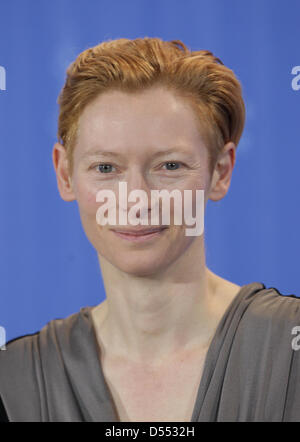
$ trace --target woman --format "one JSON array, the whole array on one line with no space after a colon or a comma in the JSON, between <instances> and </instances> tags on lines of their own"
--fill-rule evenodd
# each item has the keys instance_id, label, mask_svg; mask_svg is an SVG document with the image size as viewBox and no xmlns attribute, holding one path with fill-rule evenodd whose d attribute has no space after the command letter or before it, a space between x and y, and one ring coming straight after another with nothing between
<instances>
[{"instance_id":1,"label":"woman","mask_svg":"<svg viewBox=\"0 0 300 442\"><path fill-rule=\"evenodd\" d=\"M218 276L207 268L205 260L204 234L191 236L185 234L186 223L176 224L174 206L170 208L171 222L157 225L98 223L99 191L109 191L116 195L116 213L125 212L117 193L120 182L126 183L128 192L142 189L148 197L151 190L184 191L203 191L205 207L208 199L216 201L224 197L228 191L235 160L236 149L243 130L245 114L240 85L233 72L208 51L191 52L181 41L164 42L156 37L132 40L124 39L104 42L81 53L68 69L66 81L59 98L60 107L58 140L53 149L53 160L60 195L65 201L77 200L81 219L86 235L97 252L106 293L106 300L97 306L84 308L67 318L51 321L39 332L10 341L0 355L0 394L2 402L2 418L14 421L253 421L299 420L300 416L300 389L297 380L299 357L292 345L292 329L300 324L300 301L294 296L283 296L274 288L266 288L263 283L255 282L240 286ZM150 220L153 207L149 202L137 211L137 218ZM193 195L193 210L198 205Z\"/></svg>"}]
</instances>

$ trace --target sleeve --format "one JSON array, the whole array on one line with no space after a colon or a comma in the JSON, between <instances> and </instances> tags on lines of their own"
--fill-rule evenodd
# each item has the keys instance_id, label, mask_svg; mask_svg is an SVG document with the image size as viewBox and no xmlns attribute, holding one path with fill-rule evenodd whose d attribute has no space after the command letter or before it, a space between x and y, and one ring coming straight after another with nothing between
<instances>
[{"instance_id":1,"label":"sleeve","mask_svg":"<svg viewBox=\"0 0 300 442\"><path fill-rule=\"evenodd\" d=\"M284 422L300 421L300 341L298 351L293 339L298 337L291 332L300 326L300 298L290 295L283 295L273 288L262 290L252 297L252 301L239 319L239 323L234 333L234 339L229 341L230 348L223 374L222 388L218 405L218 421L263 422Z\"/></svg>"},{"instance_id":2,"label":"sleeve","mask_svg":"<svg viewBox=\"0 0 300 442\"><path fill-rule=\"evenodd\" d=\"M289 319L290 345L291 353L290 364L288 368L288 380L286 392L284 412L282 420L286 422L300 422L300 298L293 295L289 295L291 311Z\"/></svg>"},{"instance_id":3,"label":"sleeve","mask_svg":"<svg viewBox=\"0 0 300 442\"><path fill-rule=\"evenodd\" d=\"M41 417L40 392L40 375L38 343L37 337L39 332L31 335L26 335L7 342L6 349L0 352L0 420L23 422L40 421Z\"/></svg>"},{"instance_id":4,"label":"sleeve","mask_svg":"<svg viewBox=\"0 0 300 442\"><path fill-rule=\"evenodd\" d=\"M260 358L266 362L263 366L264 368L264 385L260 386L265 393L265 420L270 420L288 422L300 422L300 298L294 295L287 294L283 294L277 289L271 288L267 297L261 299L262 311L264 311L264 335L263 340L265 344Z\"/></svg>"}]
</instances>

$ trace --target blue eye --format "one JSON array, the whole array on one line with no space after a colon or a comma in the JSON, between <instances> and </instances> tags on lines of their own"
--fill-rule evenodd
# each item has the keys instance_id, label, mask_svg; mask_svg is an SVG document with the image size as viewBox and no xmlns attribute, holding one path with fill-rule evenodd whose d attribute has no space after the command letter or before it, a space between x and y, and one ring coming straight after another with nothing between
<instances>
[{"instance_id":1,"label":"blue eye","mask_svg":"<svg viewBox=\"0 0 300 442\"><path fill-rule=\"evenodd\" d=\"M166 165L170 165L171 167L172 168L166 170L177 170L179 167L180 163L178 162L168 162L164 164Z\"/></svg>"},{"instance_id":2,"label":"blue eye","mask_svg":"<svg viewBox=\"0 0 300 442\"><path fill-rule=\"evenodd\" d=\"M113 170L110 170L114 167L113 166L109 164L101 164L97 165L97 170L101 172L102 173L109 173Z\"/></svg>"},{"instance_id":3,"label":"blue eye","mask_svg":"<svg viewBox=\"0 0 300 442\"><path fill-rule=\"evenodd\" d=\"M115 167L110 164L105 163L101 163L96 166L97 171L101 173L101 174L105 174L113 172L113 170L111 170ZM181 163L179 162L167 162L163 164L166 165L168 171L173 171L178 169L179 168L180 168Z\"/></svg>"}]
</instances>

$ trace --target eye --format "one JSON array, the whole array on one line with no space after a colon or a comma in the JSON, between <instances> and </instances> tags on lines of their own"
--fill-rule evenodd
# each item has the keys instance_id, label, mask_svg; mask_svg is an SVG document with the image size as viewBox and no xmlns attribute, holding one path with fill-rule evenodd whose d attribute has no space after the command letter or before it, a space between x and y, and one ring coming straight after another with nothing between
<instances>
[{"instance_id":1,"label":"eye","mask_svg":"<svg viewBox=\"0 0 300 442\"><path fill-rule=\"evenodd\" d=\"M178 162L167 162L163 164L166 165L170 168L168 168L166 169L171 171L173 170L177 170L182 163Z\"/></svg>"},{"instance_id":2,"label":"eye","mask_svg":"<svg viewBox=\"0 0 300 442\"><path fill-rule=\"evenodd\" d=\"M110 173L112 170L113 166L110 164L105 164L101 163L96 166L97 171L99 171L101 173Z\"/></svg>"}]
</instances>

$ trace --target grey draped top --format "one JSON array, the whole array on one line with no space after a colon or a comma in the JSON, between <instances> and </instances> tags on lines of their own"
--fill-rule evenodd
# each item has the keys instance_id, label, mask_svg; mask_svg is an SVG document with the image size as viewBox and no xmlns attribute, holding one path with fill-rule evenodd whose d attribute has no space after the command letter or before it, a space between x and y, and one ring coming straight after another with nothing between
<instances>
[{"instance_id":1,"label":"grey draped top","mask_svg":"<svg viewBox=\"0 0 300 442\"><path fill-rule=\"evenodd\" d=\"M242 287L225 312L216 330L207 353L192 415L191 421L300 421L300 352L295 331L300 330L300 299L293 295L284 295L274 288L267 288L261 282L253 282ZM0 414L4 421L6 416L9 421L61 421L89 421L118 422L119 418L101 366L99 350L91 315L92 307L82 307L79 312L62 319L55 319L46 324L39 332L14 339L6 343L6 350L0 351Z\"/></svg>"}]
</instances>

